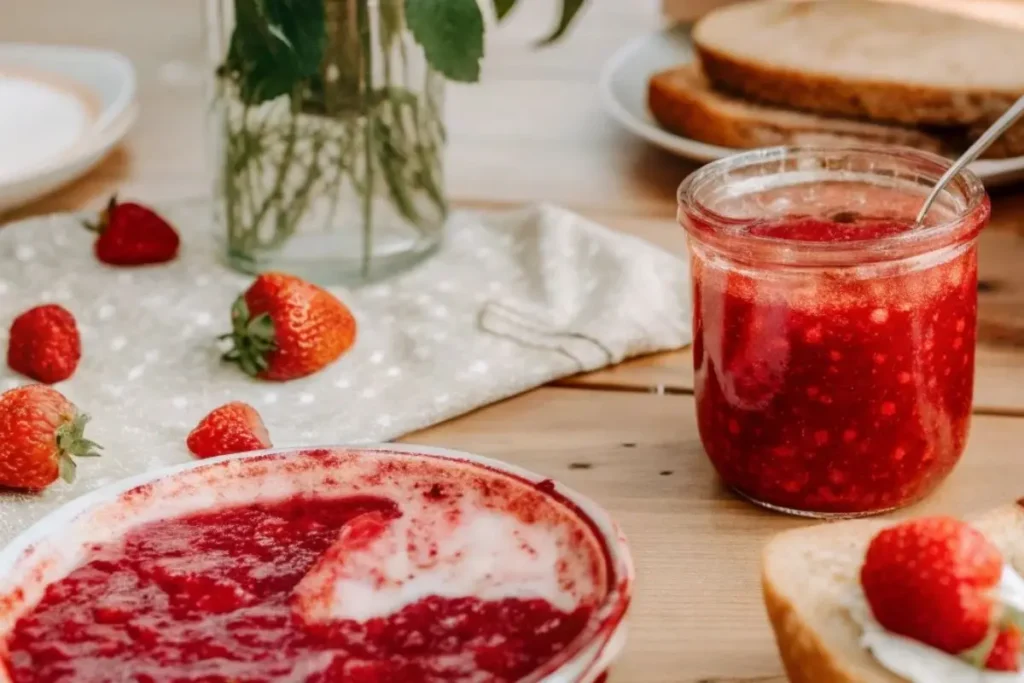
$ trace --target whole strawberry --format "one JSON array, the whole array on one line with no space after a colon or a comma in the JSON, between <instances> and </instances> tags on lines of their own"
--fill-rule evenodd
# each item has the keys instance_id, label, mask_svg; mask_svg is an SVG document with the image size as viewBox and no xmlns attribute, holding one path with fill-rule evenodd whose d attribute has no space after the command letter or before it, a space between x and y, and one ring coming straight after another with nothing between
<instances>
[{"instance_id":1,"label":"whole strawberry","mask_svg":"<svg viewBox=\"0 0 1024 683\"><path fill-rule=\"evenodd\" d=\"M261 274L231 308L233 332L222 336L233 340L233 348L224 355L225 360L236 363L249 375L269 380L283 381L302 377L318 371L333 362L353 345L356 334L356 321L348 308L328 291L294 276L281 273Z\"/></svg>"},{"instance_id":2,"label":"whole strawberry","mask_svg":"<svg viewBox=\"0 0 1024 683\"><path fill-rule=\"evenodd\" d=\"M97 225L86 223L86 227L100 234L93 247L96 255L101 262L118 266L131 266L166 262L174 259L178 252L180 240L174 228L164 219L148 207L135 203L120 203L112 196Z\"/></svg>"},{"instance_id":3,"label":"whole strawberry","mask_svg":"<svg viewBox=\"0 0 1024 683\"><path fill-rule=\"evenodd\" d=\"M187 438L187 447L197 457L204 458L263 449L272 446L267 430L258 412L248 404L241 402L231 402L215 409L200 421Z\"/></svg>"},{"instance_id":4,"label":"whole strawberry","mask_svg":"<svg viewBox=\"0 0 1024 683\"><path fill-rule=\"evenodd\" d=\"M43 385L29 385L10 390L0 395L0 486L35 491L44 489L59 476L69 482L73 481L76 468L74 457L98 456L99 446L84 438L84 429L89 417L83 414L58 391Z\"/></svg>"},{"instance_id":5,"label":"whole strawberry","mask_svg":"<svg viewBox=\"0 0 1024 683\"><path fill-rule=\"evenodd\" d=\"M1003 563L999 550L980 533L965 523L951 517L928 517L914 520L885 529L873 538L868 548L860 574L861 585L875 618L887 630L922 642L951 654L960 655L983 643L994 629L1001 629L1002 607L996 601L995 592L1001 578ZM1013 645L1012 638L999 638L998 642L1005 648ZM977 657L980 662L986 662L990 653L986 652ZM1006 661L1005 653L997 657L998 663ZM1015 643L1019 654L1019 634Z\"/></svg>"},{"instance_id":6,"label":"whole strawberry","mask_svg":"<svg viewBox=\"0 0 1024 683\"><path fill-rule=\"evenodd\" d=\"M14 319L10 329L7 356L8 366L15 371L43 383L51 384L68 379L73 375L81 357L81 340L74 316L60 305L48 304L29 309Z\"/></svg>"}]
</instances>

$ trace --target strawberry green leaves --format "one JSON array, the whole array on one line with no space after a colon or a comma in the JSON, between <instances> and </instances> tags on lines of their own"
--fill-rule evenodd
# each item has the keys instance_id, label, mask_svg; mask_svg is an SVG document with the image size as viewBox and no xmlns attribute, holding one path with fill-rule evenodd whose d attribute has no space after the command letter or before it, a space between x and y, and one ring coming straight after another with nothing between
<instances>
[{"instance_id":1,"label":"strawberry green leaves","mask_svg":"<svg viewBox=\"0 0 1024 683\"><path fill-rule=\"evenodd\" d=\"M247 375L255 377L268 368L267 355L275 349L275 333L273 320L265 313L252 317L244 297L239 295L231 309L232 332L221 336L221 340L230 339L234 346L221 356L224 361L238 364Z\"/></svg>"},{"instance_id":2,"label":"strawberry green leaves","mask_svg":"<svg viewBox=\"0 0 1024 683\"><path fill-rule=\"evenodd\" d=\"M60 426L56 431L56 438L58 454L58 467L59 475L66 483L73 483L78 469L74 457L99 457L102 447L84 437L85 427L89 420L89 416L79 413L71 420Z\"/></svg>"},{"instance_id":3,"label":"strawberry green leaves","mask_svg":"<svg viewBox=\"0 0 1024 683\"><path fill-rule=\"evenodd\" d=\"M484 19L476 0L405 0L406 23L414 38L421 46L431 66L451 80L470 83L478 81L480 76L480 62L484 52Z\"/></svg>"}]
</instances>

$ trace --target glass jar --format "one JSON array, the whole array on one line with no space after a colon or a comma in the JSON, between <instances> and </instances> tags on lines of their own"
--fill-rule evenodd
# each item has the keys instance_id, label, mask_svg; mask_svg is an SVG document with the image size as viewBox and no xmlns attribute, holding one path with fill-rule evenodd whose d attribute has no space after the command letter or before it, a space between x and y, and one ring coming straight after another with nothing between
<instances>
[{"instance_id":1,"label":"glass jar","mask_svg":"<svg viewBox=\"0 0 1024 683\"><path fill-rule=\"evenodd\" d=\"M693 288L695 394L698 426L705 451L726 484L754 503L780 511L811 516L856 516L883 512L915 502L939 485L961 457L968 434L972 402L977 302L977 234L989 222L990 202L977 176L966 171L952 180L919 227L913 224L923 198L951 162L933 155L904 148L867 147L852 149L775 148L740 154L708 165L689 176L679 188L679 218L688 233Z\"/></svg>"},{"instance_id":2,"label":"glass jar","mask_svg":"<svg viewBox=\"0 0 1024 683\"><path fill-rule=\"evenodd\" d=\"M444 139L442 112L444 77L429 67L424 53L405 26L403 0L315 0L299 5L271 3L262 8L248 0L207 0L207 36L213 76L211 142L217 221L222 227L226 260L248 274L281 269L323 284L356 284L396 273L417 262L440 246L447 209L442 170Z\"/></svg>"}]
</instances>

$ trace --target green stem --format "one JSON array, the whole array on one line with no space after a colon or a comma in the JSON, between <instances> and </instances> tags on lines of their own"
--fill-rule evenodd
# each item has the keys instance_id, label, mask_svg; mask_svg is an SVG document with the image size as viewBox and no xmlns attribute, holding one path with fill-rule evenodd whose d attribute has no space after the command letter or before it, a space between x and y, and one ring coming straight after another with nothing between
<instances>
[{"instance_id":1,"label":"green stem","mask_svg":"<svg viewBox=\"0 0 1024 683\"><path fill-rule=\"evenodd\" d=\"M283 199L283 190L293 162L295 148L298 137L299 105L299 98L298 87L289 99L288 126L285 141L285 149L275 171L272 189L264 199L260 207L252 218L252 224L249 237L258 244L260 240L259 233L261 223L272 206ZM274 235L270 239L274 241Z\"/></svg>"},{"instance_id":2,"label":"green stem","mask_svg":"<svg viewBox=\"0 0 1024 683\"><path fill-rule=\"evenodd\" d=\"M358 7L359 36L362 49L362 84L363 89L362 112L364 119L364 128L363 149L365 168L365 183L362 194L363 245L362 264L362 274L364 278L369 278L373 249L372 237L373 227L373 203L375 166L374 161L374 136L376 135L375 114L371 103L372 93L373 64L372 59L372 40L366 3L359 2Z\"/></svg>"},{"instance_id":3,"label":"green stem","mask_svg":"<svg viewBox=\"0 0 1024 683\"><path fill-rule=\"evenodd\" d=\"M338 158L326 160L328 168L335 171L334 176L327 184L330 188L330 198L328 204L328 209L325 215L324 231L327 232L331 228L336 216L345 182L345 177L351 174L352 170L350 166L350 156L354 147L355 136L343 128L341 137L337 140Z\"/></svg>"},{"instance_id":4,"label":"green stem","mask_svg":"<svg viewBox=\"0 0 1024 683\"><path fill-rule=\"evenodd\" d=\"M291 201L279 208L276 224L277 229L268 248L278 247L293 235L313 195L318 181L322 176L322 171L318 162L323 152L324 146L324 133L320 131L313 135L311 155L306 171L305 177L296 189Z\"/></svg>"}]
</instances>

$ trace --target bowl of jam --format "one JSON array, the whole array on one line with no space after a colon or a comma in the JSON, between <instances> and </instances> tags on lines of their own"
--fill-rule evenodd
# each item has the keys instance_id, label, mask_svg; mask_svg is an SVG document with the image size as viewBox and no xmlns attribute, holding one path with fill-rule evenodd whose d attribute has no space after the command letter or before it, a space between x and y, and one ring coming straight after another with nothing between
<instances>
[{"instance_id":1,"label":"bowl of jam","mask_svg":"<svg viewBox=\"0 0 1024 683\"><path fill-rule=\"evenodd\" d=\"M479 456L430 448L389 446L378 448L283 449L202 461L143 475L85 495L44 518L0 553L0 681L22 682L131 680L140 682L335 681L408 683L537 681L590 683L601 679L623 645L634 570L624 538L608 514L590 500L540 476Z\"/></svg>"},{"instance_id":2,"label":"bowl of jam","mask_svg":"<svg viewBox=\"0 0 1024 683\"><path fill-rule=\"evenodd\" d=\"M747 499L771 509L809 516L853 516L874 514L908 505L927 495L946 478L962 454L969 431L973 385L977 308L977 236L990 217L990 202L978 178L966 170L953 179L920 225L914 219L929 190L951 163L940 157L902 147L774 148L739 154L708 165L688 177L679 188L679 220L687 231L693 291L695 395L698 426L705 451L725 484Z\"/></svg>"}]
</instances>

